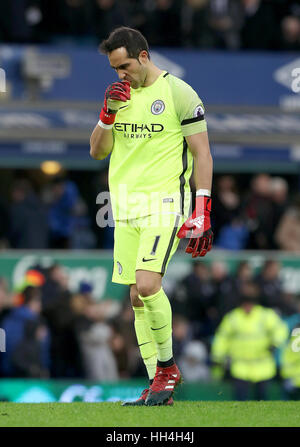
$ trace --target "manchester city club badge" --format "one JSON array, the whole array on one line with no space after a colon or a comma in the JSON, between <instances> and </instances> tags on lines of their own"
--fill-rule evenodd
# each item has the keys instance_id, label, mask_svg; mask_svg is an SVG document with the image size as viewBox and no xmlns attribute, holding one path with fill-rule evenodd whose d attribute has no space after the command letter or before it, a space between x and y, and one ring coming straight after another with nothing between
<instances>
[{"instance_id":1,"label":"manchester city club badge","mask_svg":"<svg viewBox=\"0 0 300 447\"><path fill-rule=\"evenodd\" d=\"M165 109L165 105L163 101L161 100L157 100L153 102L151 106L151 112L156 115L157 115L161 114L164 110Z\"/></svg>"}]
</instances>

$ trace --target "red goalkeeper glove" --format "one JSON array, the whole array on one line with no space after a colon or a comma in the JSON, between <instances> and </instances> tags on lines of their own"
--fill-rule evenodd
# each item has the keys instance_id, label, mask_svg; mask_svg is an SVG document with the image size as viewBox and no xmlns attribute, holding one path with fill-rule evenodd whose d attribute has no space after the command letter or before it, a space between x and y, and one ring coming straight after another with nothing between
<instances>
[{"instance_id":1,"label":"red goalkeeper glove","mask_svg":"<svg viewBox=\"0 0 300 447\"><path fill-rule=\"evenodd\" d=\"M116 82L108 86L105 92L104 99L104 103L99 117L101 122L105 125L112 125L115 120L116 114L120 108L124 107L124 102L130 99L130 83L127 81L120 82Z\"/></svg>"},{"instance_id":2,"label":"red goalkeeper glove","mask_svg":"<svg viewBox=\"0 0 300 447\"><path fill-rule=\"evenodd\" d=\"M192 253L192 257L194 258L198 256L202 257L206 255L207 252L211 250L213 239L213 233L211 227L210 217L211 207L211 198L207 196L196 196L196 206L191 217L183 224L177 234L180 239L188 237L191 238L186 248L186 253Z\"/></svg>"}]
</instances>

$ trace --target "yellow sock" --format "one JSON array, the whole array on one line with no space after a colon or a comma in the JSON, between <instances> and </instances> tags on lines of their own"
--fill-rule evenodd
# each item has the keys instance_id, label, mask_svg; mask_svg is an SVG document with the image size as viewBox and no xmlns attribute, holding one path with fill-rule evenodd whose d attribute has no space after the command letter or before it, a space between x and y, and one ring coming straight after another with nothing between
<instances>
[{"instance_id":1,"label":"yellow sock","mask_svg":"<svg viewBox=\"0 0 300 447\"><path fill-rule=\"evenodd\" d=\"M166 341L157 345L157 349L158 353L157 352L157 357L159 361L164 361L164 362L169 360L173 357L172 342L172 336L170 336Z\"/></svg>"},{"instance_id":2,"label":"yellow sock","mask_svg":"<svg viewBox=\"0 0 300 447\"><path fill-rule=\"evenodd\" d=\"M157 354L156 354L152 356L152 357L144 359L143 360L146 367L149 379L150 380L154 379L155 373L156 373L157 361Z\"/></svg>"},{"instance_id":3,"label":"yellow sock","mask_svg":"<svg viewBox=\"0 0 300 447\"><path fill-rule=\"evenodd\" d=\"M156 344L158 361L167 361L172 358L173 354L172 349L172 312L169 300L164 292L162 288L155 294L147 297L138 296L143 301L144 305L145 318L148 323L154 340Z\"/></svg>"},{"instance_id":4,"label":"yellow sock","mask_svg":"<svg viewBox=\"0 0 300 447\"><path fill-rule=\"evenodd\" d=\"M135 319L134 323L136 335L141 355L142 358L146 367L149 378L149 380L153 379L155 374L157 361L157 352L156 345L153 339L152 333L148 324L145 318L144 307L132 307L135 315Z\"/></svg>"}]
</instances>

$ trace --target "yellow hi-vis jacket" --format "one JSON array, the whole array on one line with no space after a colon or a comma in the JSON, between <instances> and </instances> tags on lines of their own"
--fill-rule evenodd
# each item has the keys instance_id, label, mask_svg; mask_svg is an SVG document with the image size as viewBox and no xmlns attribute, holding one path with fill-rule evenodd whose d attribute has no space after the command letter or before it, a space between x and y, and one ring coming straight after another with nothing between
<instances>
[{"instance_id":1,"label":"yellow hi-vis jacket","mask_svg":"<svg viewBox=\"0 0 300 447\"><path fill-rule=\"evenodd\" d=\"M300 356L299 343L292 335L283 352L282 351L280 370L281 377L285 379L289 379L294 387L300 388Z\"/></svg>"},{"instance_id":2,"label":"yellow hi-vis jacket","mask_svg":"<svg viewBox=\"0 0 300 447\"><path fill-rule=\"evenodd\" d=\"M274 310L258 305L254 305L250 313L246 313L241 307L236 308L224 316L216 332L213 342L211 355L214 362L224 364L226 359L229 358L231 375L235 378L247 381L256 382L267 380L273 378L276 373L276 364L271 349L274 347L279 347L286 342L288 335L288 328Z\"/></svg>"}]
</instances>

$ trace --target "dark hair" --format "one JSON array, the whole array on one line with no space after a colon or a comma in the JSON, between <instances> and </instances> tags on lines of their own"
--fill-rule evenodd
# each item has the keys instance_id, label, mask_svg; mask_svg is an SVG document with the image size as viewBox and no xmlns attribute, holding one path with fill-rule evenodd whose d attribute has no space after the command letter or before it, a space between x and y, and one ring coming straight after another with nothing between
<instances>
[{"instance_id":1,"label":"dark hair","mask_svg":"<svg viewBox=\"0 0 300 447\"><path fill-rule=\"evenodd\" d=\"M24 289L23 294L24 300L24 304L28 304L33 301L35 300L39 300L41 299L40 294L40 289L37 287L32 286L28 286Z\"/></svg>"},{"instance_id":2,"label":"dark hair","mask_svg":"<svg viewBox=\"0 0 300 447\"><path fill-rule=\"evenodd\" d=\"M241 286L239 296L239 301L240 305L244 304L245 303L250 303L257 304L260 300L260 292L259 288L255 282L251 280L247 281L245 281Z\"/></svg>"},{"instance_id":3,"label":"dark hair","mask_svg":"<svg viewBox=\"0 0 300 447\"><path fill-rule=\"evenodd\" d=\"M149 59L150 59L148 42L142 34L137 30L132 28L126 27L118 27L111 32L108 38L101 43L99 48L102 53L107 54L121 47L125 47L129 58L133 58L137 59L141 51L145 50L148 54Z\"/></svg>"}]
</instances>

